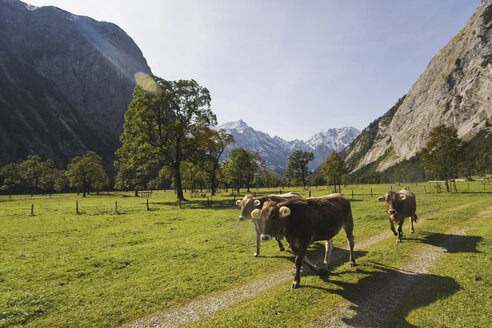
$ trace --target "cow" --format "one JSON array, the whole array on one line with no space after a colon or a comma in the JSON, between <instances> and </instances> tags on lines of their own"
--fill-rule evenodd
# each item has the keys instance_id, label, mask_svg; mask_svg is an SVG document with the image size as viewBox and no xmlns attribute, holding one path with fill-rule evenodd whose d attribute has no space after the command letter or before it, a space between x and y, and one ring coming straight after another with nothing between
<instances>
[{"instance_id":1,"label":"cow","mask_svg":"<svg viewBox=\"0 0 492 328\"><path fill-rule=\"evenodd\" d=\"M396 242L401 244L401 238L403 235L402 226L405 218L410 216L410 233L414 233L414 222L417 223L416 206L416 199L414 194L406 189L404 188L398 192L389 191L383 196L377 198L378 201L382 202L386 202L386 209L390 223L390 227L396 237L397 235ZM398 227L395 231L394 223L398 223Z\"/></svg>"},{"instance_id":2,"label":"cow","mask_svg":"<svg viewBox=\"0 0 492 328\"><path fill-rule=\"evenodd\" d=\"M261 210L255 209L252 213L253 218L259 217L261 225L261 240L271 240L272 236L280 234L284 236L293 252L296 256L295 261L296 271L292 288L294 289L300 287L300 269L304 262L319 274L324 274L328 271L321 269L310 261L306 256L307 249L314 241L327 240L325 252L325 263L327 261L328 246L343 226L346 234L349 246L349 266L355 266L355 260L353 252L354 245L353 226L353 220L350 202L338 194L328 197L320 197L304 199L295 199L279 203L265 202Z\"/></svg>"},{"instance_id":3,"label":"cow","mask_svg":"<svg viewBox=\"0 0 492 328\"><path fill-rule=\"evenodd\" d=\"M291 192L278 195L272 195L256 198L251 195L245 195L243 200L237 200L235 204L241 207L241 213L238 220L243 221L247 219L252 219L255 226L256 234L256 252L254 253L254 257L258 257L260 254L260 239L259 220L251 218L251 212L256 208L262 208L264 201L271 201L279 203L284 201L297 198L301 198L300 194L296 192ZM275 237L278 242L280 251L284 251L284 248L281 242L282 236L279 235Z\"/></svg>"}]
</instances>

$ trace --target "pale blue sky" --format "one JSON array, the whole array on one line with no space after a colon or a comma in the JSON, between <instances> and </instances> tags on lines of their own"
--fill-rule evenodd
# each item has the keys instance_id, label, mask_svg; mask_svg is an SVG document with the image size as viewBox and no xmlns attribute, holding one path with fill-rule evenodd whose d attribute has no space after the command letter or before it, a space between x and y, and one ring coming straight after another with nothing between
<instances>
[{"instance_id":1,"label":"pale blue sky","mask_svg":"<svg viewBox=\"0 0 492 328\"><path fill-rule=\"evenodd\" d=\"M402 96L407 93L432 58L462 27L478 6L481 0L303 0L142 0L138 1L106 0L25 0L30 4L37 6L54 5L70 12L117 24L130 35L142 51L154 74L169 80L193 79L210 90L212 97L212 107L220 123L242 119L255 129L290 140L307 139L322 129L351 126L361 129L383 114Z\"/></svg>"}]
</instances>

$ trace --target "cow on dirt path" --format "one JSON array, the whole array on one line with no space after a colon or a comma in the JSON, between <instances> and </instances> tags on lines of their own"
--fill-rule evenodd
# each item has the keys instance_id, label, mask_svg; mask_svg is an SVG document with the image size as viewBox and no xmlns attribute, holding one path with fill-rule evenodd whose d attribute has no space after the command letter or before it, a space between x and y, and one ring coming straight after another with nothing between
<instances>
[{"instance_id":1,"label":"cow on dirt path","mask_svg":"<svg viewBox=\"0 0 492 328\"><path fill-rule=\"evenodd\" d=\"M308 260L305 261L305 257L308 246L315 241L323 240L330 241L340 230L343 227L347 236L349 247L349 262L350 266L355 266L355 261L353 253L354 244L353 229L353 219L351 209L350 202L338 194L328 197L322 197L303 199L295 199L280 203L266 202L261 210L257 209L253 211L252 216L260 218L261 222L261 240L270 240L273 235L282 234L286 239L296 256L295 260L296 270L295 277L291 288L298 288L300 285L300 270L304 261L314 270L320 274L324 274L328 271L319 268Z\"/></svg>"},{"instance_id":2,"label":"cow on dirt path","mask_svg":"<svg viewBox=\"0 0 492 328\"><path fill-rule=\"evenodd\" d=\"M278 195L272 195L256 198L251 195L245 195L243 200L237 200L235 204L241 207L241 213L238 220L243 221L247 219L252 219L255 226L256 234L256 252L254 253L254 257L258 257L260 254L260 233L259 220L252 218L251 213L255 208L261 209L265 201L272 201L278 203L288 200L292 199L301 198L300 194L296 192L291 192ZM281 242L282 236L277 234L275 237L278 242L280 251L284 251L284 248Z\"/></svg>"},{"instance_id":3,"label":"cow on dirt path","mask_svg":"<svg viewBox=\"0 0 492 328\"><path fill-rule=\"evenodd\" d=\"M404 188L399 192L388 191L384 196L378 197L378 201L382 202L386 202L386 209L390 223L390 227L396 237L397 235L396 242L401 244L401 238L403 235L402 226L406 217L410 217L410 233L414 233L414 222L417 223L416 206L416 202L415 195L411 192ZM397 230L395 230L394 223L398 224Z\"/></svg>"}]
</instances>

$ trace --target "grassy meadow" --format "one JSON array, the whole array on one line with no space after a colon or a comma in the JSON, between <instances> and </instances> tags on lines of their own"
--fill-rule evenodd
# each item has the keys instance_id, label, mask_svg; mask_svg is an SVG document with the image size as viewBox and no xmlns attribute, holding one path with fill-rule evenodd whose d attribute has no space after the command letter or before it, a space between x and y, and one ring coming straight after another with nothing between
<instances>
[{"instance_id":1,"label":"grassy meadow","mask_svg":"<svg viewBox=\"0 0 492 328\"><path fill-rule=\"evenodd\" d=\"M238 222L239 211L230 192L221 192L209 203L206 198L193 198L187 193L188 200L180 209L173 191L158 191L147 198L133 197L133 193L92 194L85 198L74 194L0 197L0 327L115 327L209 293L240 285L281 269L294 267L292 254L288 252L279 253L277 243L262 243L261 257L253 259L256 241L252 222ZM437 193L434 184L371 185L347 186L342 191L347 199L351 199L354 218L357 268L352 270L344 261L336 264L328 278L311 275L303 276L300 284L311 287L290 291L290 283L276 287L270 292L199 324L204 326L223 327L268 326L311 326L318 316L342 301L354 300L358 290L387 274L393 266L408 258L423 245L444 234L454 226L465 224L482 210L492 205L492 186L476 182L457 182L457 193ZM490 216L474 225L467 233L474 238L463 240L465 251L451 252L422 283L402 309L402 317L388 319L388 326L452 326L456 322L461 326L486 326L490 317L491 220ZM423 220L416 225L416 235L409 235L408 219L405 224L403 243L395 246L395 239L389 228L384 205L375 199L390 189L399 190L404 186L416 193L418 214ZM357 251L357 240L377 234L385 230L389 237L367 251ZM331 192L325 187L311 188L311 196L325 195ZM334 240L336 248L347 244L343 231ZM280 190L252 189L258 196L278 192ZM300 188L288 188L299 192L306 197L310 194Z\"/></svg>"}]
</instances>

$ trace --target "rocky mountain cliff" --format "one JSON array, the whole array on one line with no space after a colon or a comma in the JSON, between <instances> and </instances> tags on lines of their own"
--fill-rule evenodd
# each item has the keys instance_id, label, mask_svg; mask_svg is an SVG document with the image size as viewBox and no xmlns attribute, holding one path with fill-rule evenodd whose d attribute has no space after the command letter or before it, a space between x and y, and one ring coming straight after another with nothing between
<instances>
[{"instance_id":1,"label":"rocky mountain cliff","mask_svg":"<svg viewBox=\"0 0 492 328\"><path fill-rule=\"evenodd\" d=\"M473 15L461 30L431 61L426 69L409 91L407 95L403 97L384 115L370 124L343 153L350 170L354 171L372 163L377 163L377 171L382 171L401 161L412 157L425 146L427 135L432 128L443 123L457 128L459 137L469 140L492 122L492 0L483 0Z\"/></svg>"},{"instance_id":2,"label":"rocky mountain cliff","mask_svg":"<svg viewBox=\"0 0 492 328\"><path fill-rule=\"evenodd\" d=\"M219 129L221 128L232 134L235 140L235 144L227 147L221 159L225 159L232 148L239 147L247 149L253 152L258 152L261 158L266 162L268 170L281 175L284 173L288 163L289 157L295 150L309 151L314 153L314 160L307 166L312 170L318 168L333 150L340 152L351 142L355 139L360 132L356 129L352 127L322 130L307 141L297 140L287 141L277 136L273 137L261 131L257 131L249 126L244 121L240 120L239 121L226 123L217 127Z\"/></svg>"},{"instance_id":3,"label":"rocky mountain cliff","mask_svg":"<svg viewBox=\"0 0 492 328\"><path fill-rule=\"evenodd\" d=\"M78 16L54 7L34 7L17 0L0 0L0 164L24 158L29 154L40 154L44 159L51 158L64 165L70 157L94 150L110 162L118 145L124 114L131 99L135 83L135 72L151 73L150 68L138 47L126 33L114 24L96 21L88 17Z\"/></svg>"}]
</instances>

